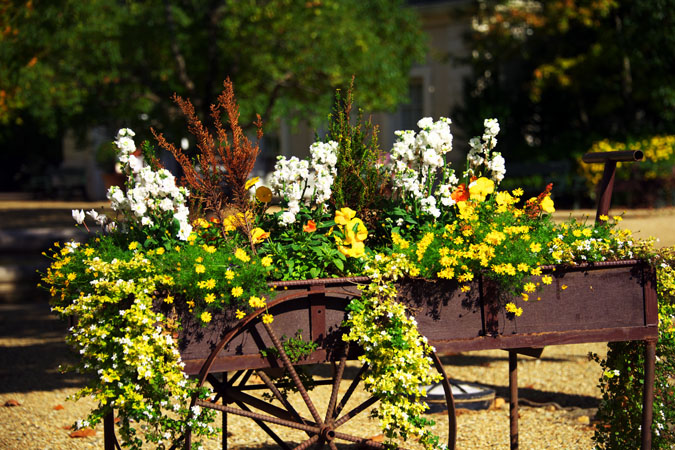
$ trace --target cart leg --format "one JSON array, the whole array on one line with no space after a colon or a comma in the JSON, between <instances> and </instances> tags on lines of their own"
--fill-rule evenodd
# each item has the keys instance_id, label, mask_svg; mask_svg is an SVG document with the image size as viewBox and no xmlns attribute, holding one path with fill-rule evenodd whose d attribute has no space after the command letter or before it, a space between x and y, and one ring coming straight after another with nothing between
<instances>
[{"instance_id":1,"label":"cart leg","mask_svg":"<svg viewBox=\"0 0 675 450\"><path fill-rule=\"evenodd\" d=\"M227 412L223 411L222 414L222 437L221 435L222 441L222 449L227 450L228 446L227 440L228 438L228 418ZM226 372L222 376L222 383L226 385L228 376ZM222 403L225 404L225 399L223 396Z\"/></svg>"},{"instance_id":2,"label":"cart leg","mask_svg":"<svg viewBox=\"0 0 675 450\"><path fill-rule=\"evenodd\" d=\"M652 438L651 432L653 415L654 385L655 371L655 348L656 344L655 340L648 340L645 344L645 361L644 372L645 376L643 388L643 411L641 432L642 434L642 441L641 450L651 450Z\"/></svg>"},{"instance_id":3,"label":"cart leg","mask_svg":"<svg viewBox=\"0 0 675 450\"><path fill-rule=\"evenodd\" d=\"M509 386L510 406L509 410L510 428L510 450L516 450L519 448L518 439L518 395L517 366L518 362L517 359L518 355L516 351L510 350L509 353Z\"/></svg>"},{"instance_id":4,"label":"cart leg","mask_svg":"<svg viewBox=\"0 0 675 450\"><path fill-rule=\"evenodd\" d=\"M114 412L112 411L104 417L104 450L116 450L115 444L114 423Z\"/></svg>"}]
</instances>

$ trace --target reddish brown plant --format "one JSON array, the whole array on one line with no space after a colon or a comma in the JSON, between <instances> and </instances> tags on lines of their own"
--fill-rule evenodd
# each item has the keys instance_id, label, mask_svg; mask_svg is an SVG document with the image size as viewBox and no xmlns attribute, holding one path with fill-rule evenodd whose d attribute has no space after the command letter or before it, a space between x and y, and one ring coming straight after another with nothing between
<instances>
[{"instance_id":1,"label":"reddish brown plant","mask_svg":"<svg viewBox=\"0 0 675 450\"><path fill-rule=\"evenodd\" d=\"M224 81L224 89L210 109L215 132L213 136L197 115L191 101L174 94L173 98L187 120L189 132L195 137L198 154L194 162L180 149L167 141L162 134L152 129L153 134L161 147L173 154L183 170L184 174L182 181L190 188L194 199L203 205L204 209L213 213L221 224L233 209L240 212L248 210L250 206L245 186L259 153L259 141L263 135L261 118L258 114L255 124L258 142L254 145L244 133L239 123L239 109L234 93L233 85L229 78ZM222 121L222 111L225 111L231 135L231 141ZM231 193L228 197L227 188Z\"/></svg>"}]
</instances>

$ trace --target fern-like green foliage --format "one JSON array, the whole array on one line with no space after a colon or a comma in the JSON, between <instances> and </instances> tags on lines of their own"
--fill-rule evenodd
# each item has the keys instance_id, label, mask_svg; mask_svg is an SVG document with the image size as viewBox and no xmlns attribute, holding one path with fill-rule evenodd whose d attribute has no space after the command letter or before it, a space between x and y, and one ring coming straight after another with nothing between
<instances>
[{"instance_id":1,"label":"fern-like green foliage","mask_svg":"<svg viewBox=\"0 0 675 450\"><path fill-rule=\"evenodd\" d=\"M366 224L376 221L375 211L384 199L385 191L389 184L386 175L381 168L384 155L379 146L378 137L378 127L373 125L370 119L364 122L362 110L358 110L356 121L352 125L353 89L353 79L345 98L337 91L335 101L335 108L330 117L329 133L327 139L338 142L340 148L336 165L337 173L333 188L332 201L336 210L346 206L353 209L358 217L362 217Z\"/></svg>"}]
</instances>

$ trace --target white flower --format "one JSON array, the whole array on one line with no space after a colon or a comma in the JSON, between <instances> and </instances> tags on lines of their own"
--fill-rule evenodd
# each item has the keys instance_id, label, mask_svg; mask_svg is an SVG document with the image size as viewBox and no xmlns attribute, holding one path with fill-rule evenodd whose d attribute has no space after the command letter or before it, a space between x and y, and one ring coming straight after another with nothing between
<instances>
[{"instance_id":1,"label":"white flower","mask_svg":"<svg viewBox=\"0 0 675 450\"><path fill-rule=\"evenodd\" d=\"M83 210L72 209L72 216L75 221L80 225L84 223L85 218L85 214Z\"/></svg>"}]
</instances>

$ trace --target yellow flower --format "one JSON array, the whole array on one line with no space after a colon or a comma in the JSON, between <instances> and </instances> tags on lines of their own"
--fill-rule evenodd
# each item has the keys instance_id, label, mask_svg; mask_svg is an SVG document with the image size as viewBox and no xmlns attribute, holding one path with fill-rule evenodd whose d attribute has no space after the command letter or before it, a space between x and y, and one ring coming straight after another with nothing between
<instances>
[{"instance_id":1,"label":"yellow flower","mask_svg":"<svg viewBox=\"0 0 675 450\"><path fill-rule=\"evenodd\" d=\"M471 287L468 285L463 285L463 287L462 285L460 289L461 291L462 292L467 292L471 290Z\"/></svg>"},{"instance_id":2,"label":"yellow flower","mask_svg":"<svg viewBox=\"0 0 675 450\"><path fill-rule=\"evenodd\" d=\"M255 296L251 296L249 299L249 304L251 307L256 309L265 307L266 304L264 299Z\"/></svg>"},{"instance_id":3,"label":"yellow flower","mask_svg":"<svg viewBox=\"0 0 675 450\"><path fill-rule=\"evenodd\" d=\"M260 228L254 228L251 232L251 239L254 245L261 242L269 237L269 232L267 232Z\"/></svg>"},{"instance_id":4,"label":"yellow flower","mask_svg":"<svg viewBox=\"0 0 675 450\"><path fill-rule=\"evenodd\" d=\"M362 242L367 238L368 234L367 229L361 220L357 218L352 218L345 227L345 239L344 244L349 245L354 241Z\"/></svg>"},{"instance_id":5,"label":"yellow flower","mask_svg":"<svg viewBox=\"0 0 675 450\"><path fill-rule=\"evenodd\" d=\"M201 264L197 264L193 267L195 267L195 272L199 274L205 272L205 266Z\"/></svg>"},{"instance_id":6,"label":"yellow flower","mask_svg":"<svg viewBox=\"0 0 675 450\"><path fill-rule=\"evenodd\" d=\"M531 274L536 276L540 276L542 272L540 267L536 267L536 268L531 269Z\"/></svg>"},{"instance_id":7,"label":"yellow flower","mask_svg":"<svg viewBox=\"0 0 675 450\"><path fill-rule=\"evenodd\" d=\"M548 195L542 199L540 206L541 206L542 211L546 212L547 213L551 213L555 212L554 203L550 197L550 195Z\"/></svg>"},{"instance_id":8,"label":"yellow flower","mask_svg":"<svg viewBox=\"0 0 675 450\"><path fill-rule=\"evenodd\" d=\"M619 221L620 223L623 219L623 217L621 216L615 215L614 217L613 215L613 220L618 223Z\"/></svg>"},{"instance_id":9,"label":"yellow flower","mask_svg":"<svg viewBox=\"0 0 675 450\"><path fill-rule=\"evenodd\" d=\"M95 252L93 248L86 248L84 251L85 256L89 257L92 256Z\"/></svg>"},{"instance_id":10,"label":"yellow flower","mask_svg":"<svg viewBox=\"0 0 675 450\"><path fill-rule=\"evenodd\" d=\"M140 244L138 242L134 241L128 245L128 249L130 250L134 250L137 249Z\"/></svg>"},{"instance_id":11,"label":"yellow flower","mask_svg":"<svg viewBox=\"0 0 675 450\"><path fill-rule=\"evenodd\" d=\"M235 313L235 316L237 319L241 319L245 317L246 315L246 313L238 309Z\"/></svg>"},{"instance_id":12,"label":"yellow flower","mask_svg":"<svg viewBox=\"0 0 675 450\"><path fill-rule=\"evenodd\" d=\"M541 244L537 243L538 242L534 242L530 244L530 249L533 253L537 253L541 251Z\"/></svg>"},{"instance_id":13,"label":"yellow flower","mask_svg":"<svg viewBox=\"0 0 675 450\"><path fill-rule=\"evenodd\" d=\"M200 228L207 228L211 225L210 224L208 221L203 218L197 218L193 223L194 226Z\"/></svg>"},{"instance_id":14,"label":"yellow flower","mask_svg":"<svg viewBox=\"0 0 675 450\"><path fill-rule=\"evenodd\" d=\"M204 299L207 304L209 304L215 301L215 295L212 293L210 293L206 295Z\"/></svg>"},{"instance_id":15,"label":"yellow flower","mask_svg":"<svg viewBox=\"0 0 675 450\"><path fill-rule=\"evenodd\" d=\"M206 323L210 322L212 318L212 315L207 311L203 311L200 317L203 322Z\"/></svg>"},{"instance_id":16,"label":"yellow flower","mask_svg":"<svg viewBox=\"0 0 675 450\"><path fill-rule=\"evenodd\" d=\"M268 267L272 265L273 261L273 260L270 256L266 256L262 258L261 263L263 267Z\"/></svg>"},{"instance_id":17,"label":"yellow flower","mask_svg":"<svg viewBox=\"0 0 675 450\"><path fill-rule=\"evenodd\" d=\"M523 189L522 188L518 188L512 191L512 192L515 197L521 197L524 193Z\"/></svg>"},{"instance_id":18,"label":"yellow flower","mask_svg":"<svg viewBox=\"0 0 675 450\"><path fill-rule=\"evenodd\" d=\"M609 219L610 218L606 215L600 215L599 218L600 221L607 222Z\"/></svg>"},{"instance_id":19,"label":"yellow flower","mask_svg":"<svg viewBox=\"0 0 675 450\"><path fill-rule=\"evenodd\" d=\"M565 290L569 287L568 286L563 284L561 287L561 290Z\"/></svg>"},{"instance_id":20,"label":"yellow flower","mask_svg":"<svg viewBox=\"0 0 675 450\"><path fill-rule=\"evenodd\" d=\"M216 252L217 250L217 248L215 246L204 244L202 247L206 252L212 254Z\"/></svg>"},{"instance_id":21,"label":"yellow flower","mask_svg":"<svg viewBox=\"0 0 675 450\"><path fill-rule=\"evenodd\" d=\"M543 284L548 285L552 284L553 279L552 278L551 276L547 275L545 276L543 276L542 279L541 278Z\"/></svg>"},{"instance_id":22,"label":"yellow flower","mask_svg":"<svg viewBox=\"0 0 675 450\"><path fill-rule=\"evenodd\" d=\"M211 289L215 288L216 282L213 278L211 278L205 282L205 287L209 289Z\"/></svg>"},{"instance_id":23,"label":"yellow flower","mask_svg":"<svg viewBox=\"0 0 675 450\"><path fill-rule=\"evenodd\" d=\"M485 177L481 177L472 182L469 186L470 198L473 200L484 201L487 195L493 193L495 185L493 181Z\"/></svg>"},{"instance_id":24,"label":"yellow flower","mask_svg":"<svg viewBox=\"0 0 675 450\"><path fill-rule=\"evenodd\" d=\"M245 189L247 190L251 188L254 185L260 181L259 177L255 177L245 182Z\"/></svg>"},{"instance_id":25,"label":"yellow flower","mask_svg":"<svg viewBox=\"0 0 675 450\"><path fill-rule=\"evenodd\" d=\"M172 304L174 301L174 297L170 295L166 295L168 296L164 299L164 302L168 304Z\"/></svg>"},{"instance_id":26,"label":"yellow flower","mask_svg":"<svg viewBox=\"0 0 675 450\"><path fill-rule=\"evenodd\" d=\"M162 247L160 247L156 249L155 252L158 255L163 255L165 253L165 249Z\"/></svg>"},{"instance_id":27,"label":"yellow flower","mask_svg":"<svg viewBox=\"0 0 675 450\"><path fill-rule=\"evenodd\" d=\"M67 279L70 281L71 281L75 280L77 275L74 273L70 273L67 275Z\"/></svg>"},{"instance_id":28,"label":"yellow flower","mask_svg":"<svg viewBox=\"0 0 675 450\"><path fill-rule=\"evenodd\" d=\"M527 293L523 292L522 294L521 292L521 296L524 301L528 301L529 299L529 295Z\"/></svg>"},{"instance_id":29,"label":"yellow flower","mask_svg":"<svg viewBox=\"0 0 675 450\"><path fill-rule=\"evenodd\" d=\"M535 283L529 282L525 284L524 287L525 292L533 293L536 289Z\"/></svg>"},{"instance_id":30,"label":"yellow flower","mask_svg":"<svg viewBox=\"0 0 675 450\"><path fill-rule=\"evenodd\" d=\"M233 280L235 276L235 274L232 270L228 269L227 269L225 273L225 276L227 280Z\"/></svg>"},{"instance_id":31,"label":"yellow flower","mask_svg":"<svg viewBox=\"0 0 675 450\"><path fill-rule=\"evenodd\" d=\"M272 315L267 313L264 313L262 319L263 323L268 324L272 323L274 319Z\"/></svg>"},{"instance_id":32,"label":"yellow flower","mask_svg":"<svg viewBox=\"0 0 675 450\"><path fill-rule=\"evenodd\" d=\"M355 217L356 213L355 211L348 207L344 207L337 211L336 211L334 220L336 224L341 225L347 225L351 219Z\"/></svg>"},{"instance_id":33,"label":"yellow flower","mask_svg":"<svg viewBox=\"0 0 675 450\"><path fill-rule=\"evenodd\" d=\"M234 255L236 258L243 262L249 262L250 258L246 251L240 248L237 248Z\"/></svg>"},{"instance_id":34,"label":"yellow flower","mask_svg":"<svg viewBox=\"0 0 675 450\"><path fill-rule=\"evenodd\" d=\"M198 257L194 260L199 263L203 262L203 257Z\"/></svg>"},{"instance_id":35,"label":"yellow flower","mask_svg":"<svg viewBox=\"0 0 675 450\"><path fill-rule=\"evenodd\" d=\"M505 308L507 312L512 313L517 317L518 317L523 314L522 313L522 308L516 307L515 303L510 302L506 304Z\"/></svg>"},{"instance_id":36,"label":"yellow flower","mask_svg":"<svg viewBox=\"0 0 675 450\"><path fill-rule=\"evenodd\" d=\"M243 293L243 288L239 286L238 286L231 288L231 295L236 298L240 297Z\"/></svg>"}]
</instances>

